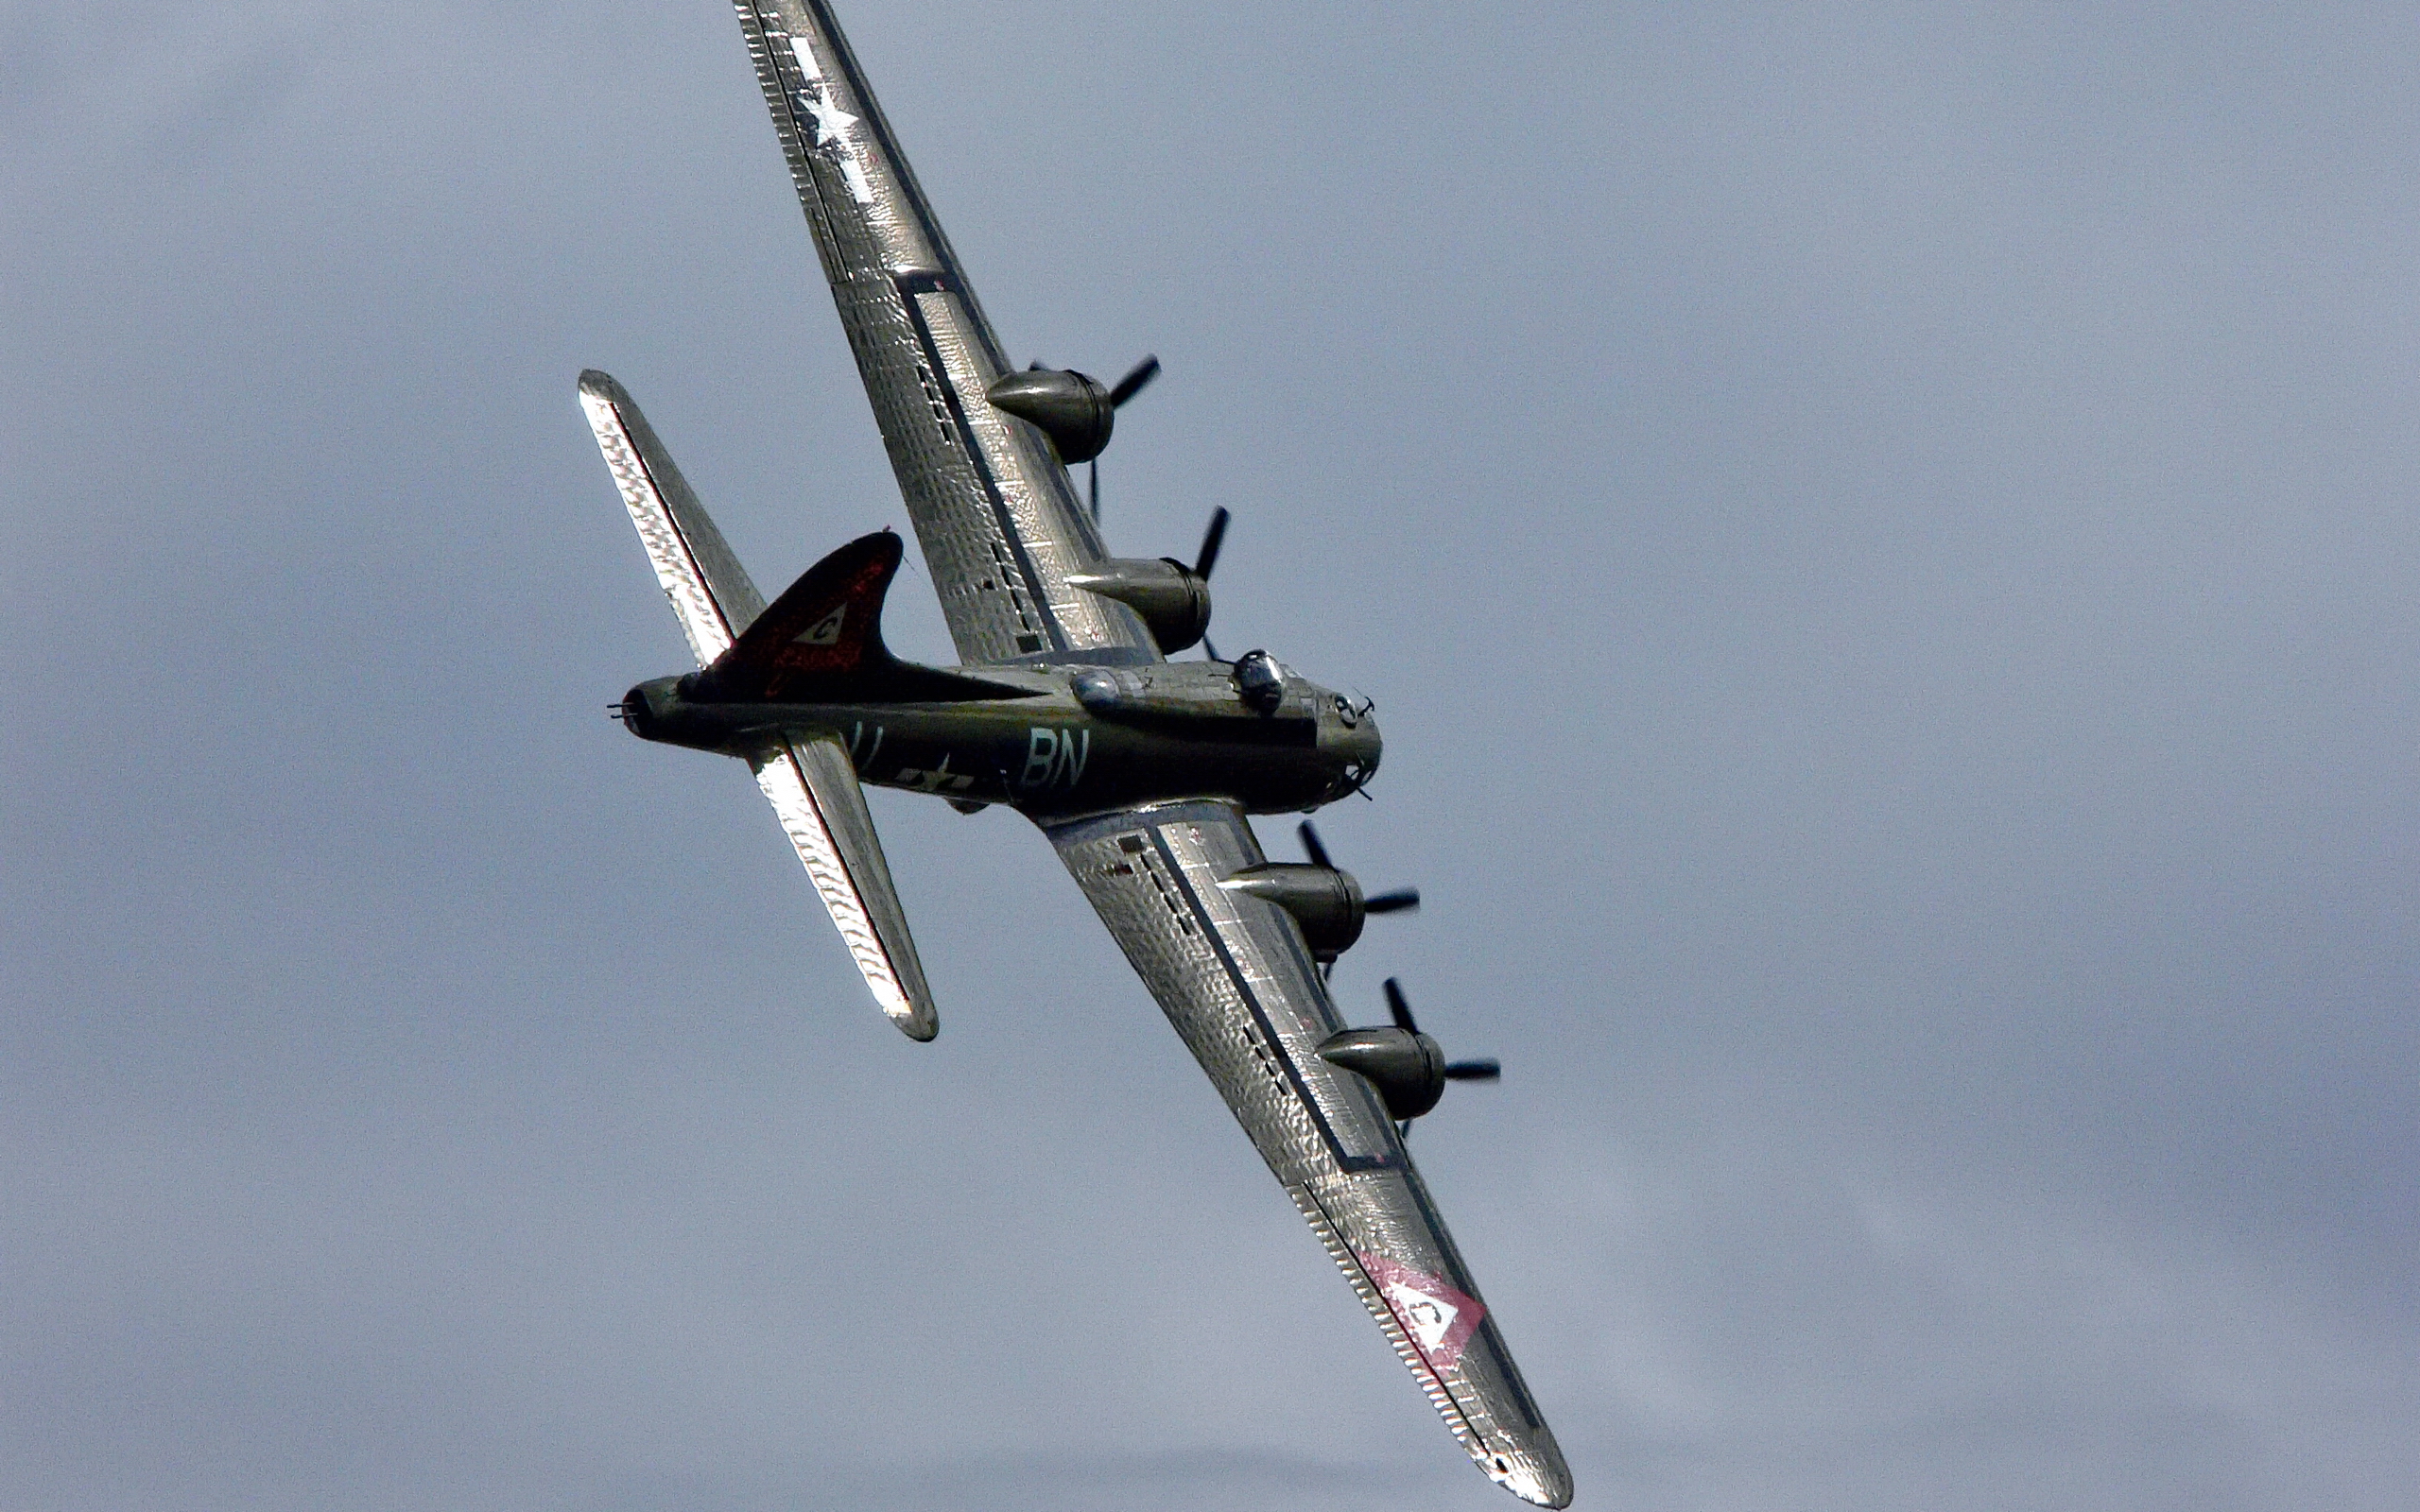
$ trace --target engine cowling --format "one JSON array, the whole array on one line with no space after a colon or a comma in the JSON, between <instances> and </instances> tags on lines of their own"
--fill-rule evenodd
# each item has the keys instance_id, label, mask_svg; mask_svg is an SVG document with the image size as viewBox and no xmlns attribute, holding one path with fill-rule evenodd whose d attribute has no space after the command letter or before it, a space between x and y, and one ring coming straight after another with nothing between
<instances>
[{"instance_id":1,"label":"engine cowling","mask_svg":"<svg viewBox=\"0 0 2420 1512\"><path fill-rule=\"evenodd\" d=\"M1115 402L1110 390L1086 374L1072 370L1036 369L1005 374L987 387L986 397L994 407L1034 424L1049 438L1062 461L1071 466L1097 457L1109 443L1115 425Z\"/></svg>"},{"instance_id":2,"label":"engine cowling","mask_svg":"<svg viewBox=\"0 0 2420 1512\"><path fill-rule=\"evenodd\" d=\"M1206 578L1172 557L1153 559L1111 558L1092 563L1066 577L1069 585L1126 605L1141 618L1164 654L1172 655L1199 644L1206 632L1212 610Z\"/></svg>"},{"instance_id":3,"label":"engine cowling","mask_svg":"<svg viewBox=\"0 0 2420 1512\"><path fill-rule=\"evenodd\" d=\"M1440 1045L1426 1035L1398 1027L1346 1029L1323 1040L1316 1053L1330 1063L1361 1075L1374 1085L1392 1117L1399 1121L1416 1119L1437 1107L1447 1080L1445 1060Z\"/></svg>"},{"instance_id":4,"label":"engine cowling","mask_svg":"<svg viewBox=\"0 0 2420 1512\"><path fill-rule=\"evenodd\" d=\"M1267 863L1239 871L1218 885L1223 889L1261 899L1288 911L1300 925L1317 961L1331 963L1360 937L1366 919L1365 898L1360 885L1351 874L1332 867L1296 863Z\"/></svg>"}]
</instances>

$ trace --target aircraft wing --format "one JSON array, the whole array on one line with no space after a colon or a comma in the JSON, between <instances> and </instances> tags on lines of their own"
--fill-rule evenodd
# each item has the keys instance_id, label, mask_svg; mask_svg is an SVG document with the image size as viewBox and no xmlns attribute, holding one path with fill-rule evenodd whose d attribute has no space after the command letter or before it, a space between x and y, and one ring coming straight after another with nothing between
<instances>
[{"instance_id":1,"label":"aircraft wing","mask_svg":"<svg viewBox=\"0 0 2420 1512\"><path fill-rule=\"evenodd\" d=\"M1537 1505L1564 1507L1572 1483L1560 1452L1385 1108L1366 1081L1318 1057L1315 1047L1342 1025L1294 920L1276 906L1217 885L1265 857L1240 810L1225 802L1204 800L1149 806L1049 827L1047 832L1066 866L1276 1176L1460 1442L1489 1477Z\"/></svg>"},{"instance_id":2,"label":"aircraft wing","mask_svg":"<svg viewBox=\"0 0 2420 1512\"><path fill-rule=\"evenodd\" d=\"M971 664L1041 661L1130 663L1161 660L1154 640L1125 606L1068 586L1066 576L1103 556L1097 532L1077 500L1066 471L1039 430L991 406L986 388L1011 368L824 0L735 0L737 12L826 274L961 662Z\"/></svg>"}]
</instances>

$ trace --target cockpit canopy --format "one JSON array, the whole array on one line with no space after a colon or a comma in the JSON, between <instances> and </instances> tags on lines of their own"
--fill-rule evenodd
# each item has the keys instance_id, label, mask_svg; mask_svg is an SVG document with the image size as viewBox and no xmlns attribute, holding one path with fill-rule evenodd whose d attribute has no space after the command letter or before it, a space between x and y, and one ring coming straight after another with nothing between
<instances>
[{"instance_id":1,"label":"cockpit canopy","mask_svg":"<svg viewBox=\"0 0 2420 1512\"><path fill-rule=\"evenodd\" d=\"M1256 649L1247 653L1234 663L1235 683L1238 694L1247 706L1263 714L1272 714L1284 701L1288 679L1284 667L1264 650Z\"/></svg>"}]
</instances>

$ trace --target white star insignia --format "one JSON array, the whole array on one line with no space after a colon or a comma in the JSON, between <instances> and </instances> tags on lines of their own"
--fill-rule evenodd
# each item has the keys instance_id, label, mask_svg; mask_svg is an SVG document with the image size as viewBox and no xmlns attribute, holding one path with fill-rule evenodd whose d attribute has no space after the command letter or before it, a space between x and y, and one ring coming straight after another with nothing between
<instances>
[{"instance_id":1,"label":"white star insignia","mask_svg":"<svg viewBox=\"0 0 2420 1512\"><path fill-rule=\"evenodd\" d=\"M806 101L807 110L814 119L818 146L828 146L839 142L845 146L848 141L847 129L860 119L843 111L827 99L810 99Z\"/></svg>"}]
</instances>

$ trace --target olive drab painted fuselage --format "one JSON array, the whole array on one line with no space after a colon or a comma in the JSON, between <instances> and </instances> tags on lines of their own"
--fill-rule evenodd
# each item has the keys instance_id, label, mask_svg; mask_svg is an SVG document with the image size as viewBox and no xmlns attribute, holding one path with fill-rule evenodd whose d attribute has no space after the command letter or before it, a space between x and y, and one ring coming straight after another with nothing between
<instances>
[{"instance_id":1,"label":"olive drab painted fuselage","mask_svg":"<svg viewBox=\"0 0 2420 1512\"><path fill-rule=\"evenodd\" d=\"M828 734L842 743L862 783L940 796L962 806L1002 804L1037 818L1055 818L1147 802L1213 795L1233 799L1253 813L1306 811L1355 792L1374 775L1382 748L1370 709L1290 675L1265 714L1239 693L1234 663L1187 661L1129 668L968 669L1002 696L925 702L795 703L697 699L692 678L663 678L633 687L622 707L632 730L648 739L751 759L786 741Z\"/></svg>"}]
</instances>

